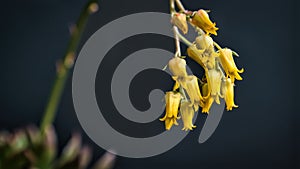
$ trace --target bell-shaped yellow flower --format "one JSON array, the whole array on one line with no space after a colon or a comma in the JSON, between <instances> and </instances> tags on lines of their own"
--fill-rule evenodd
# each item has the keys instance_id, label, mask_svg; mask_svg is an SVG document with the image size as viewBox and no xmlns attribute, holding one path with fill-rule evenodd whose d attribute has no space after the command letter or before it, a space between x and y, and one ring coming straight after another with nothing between
<instances>
[{"instance_id":1,"label":"bell-shaped yellow flower","mask_svg":"<svg viewBox=\"0 0 300 169\"><path fill-rule=\"evenodd\" d=\"M185 81L185 85L183 86L187 93L191 102L191 105L193 105L196 112L197 111L198 111L199 106L201 101L203 100L200 90L198 82L198 78L196 76L192 75L191 76L187 76Z\"/></svg>"},{"instance_id":2,"label":"bell-shaped yellow flower","mask_svg":"<svg viewBox=\"0 0 300 169\"><path fill-rule=\"evenodd\" d=\"M214 45L213 47L214 40L213 42L213 40L209 35L205 34L198 36L195 41L196 43L196 47L201 50L213 50Z\"/></svg>"},{"instance_id":3,"label":"bell-shaped yellow flower","mask_svg":"<svg viewBox=\"0 0 300 169\"><path fill-rule=\"evenodd\" d=\"M203 100L202 96L200 92L198 81L198 79L196 76L192 75L191 75L184 78L179 78L175 76L173 76L173 78L176 82L175 86L178 87L176 88L174 87L175 90L181 85L183 88L187 93L191 102L191 105L189 106L193 106L196 112L197 110L198 112L199 106Z\"/></svg>"},{"instance_id":4,"label":"bell-shaped yellow flower","mask_svg":"<svg viewBox=\"0 0 300 169\"><path fill-rule=\"evenodd\" d=\"M182 13L176 13L172 16L171 23L176 26L185 34L187 34L188 30L188 26L186 18L186 15Z\"/></svg>"},{"instance_id":5,"label":"bell-shaped yellow flower","mask_svg":"<svg viewBox=\"0 0 300 169\"><path fill-rule=\"evenodd\" d=\"M197 49L197 47L193 45L191 46L187 49L187 53L190 58L191 58L199 64L204 68L207 67L204 65L204 61L205 61L202 55L204 51L205 50L201 50Z\"/></svg>"},{"instance_id":6,"label":"bell-shaped yellow flower","mask_svg":"<svg viewBox=\"0 0 300 169\"><path fill-rule=\"evenodd\" d=\"M178 115L178 111L181 99L181 94L177 92L172 92L172 91L170 92L166 92L165 98L166 106L166 113L164 117L159 120L161 121L165 121L165 126L166 130L170 130L173 125L178 125L177 120L178 119L179 119Z\"/></svg>"},{"instance_id":7,"label":"bell-shaped yellow flower","mask_svg":"<svg viewBox=\"0 0 300 169\"><path fill-rule=\"evenodd\" d=\"M186 130L192 130L196 127L193 123L193 119L195 111L194 111L193 107L190 106L191 103L188 101L182 101L180 107L181 119L182 117L183 122L183 126L182 130L188 131Z\"/></svg>"},{"instance_id":8,"label":"bell-shaped yellow flower","mask_svg":"<svg viewBox=\"0 0 300 169\"><path fill-rule=\"evenodd\" d=\"M214 98L209 95L207 95L209 96L205 98L203 104L202 109L202 113L209 113L209 111L214 101Z\"/></svg>"},{"instance_id":9,"label":"bell-shaped yellow flower","mask_svg":"<svg viewBox=\"0 0 300 169\"><path fill-rule=\"evenodd\" d=\"M242 77L238 74L244 72L244 69L239 70L236 65L233 58L233 54L232 50L228 49L229 48L226 48L219 50L220 54L219 56L221 64L227 76L229 76L233 84L235 79L240 80L242 80Z\"/></svg>"},{"instance_id":10,"label":"bell-shaped yellow flower","mask_svg":"<svg viewBox=\"0 0 300 169\"><path fill-rule=\"evenodd\" d=\"M208 88L208 83L204 83L201 87L201 93L204 99L207 98L208 98L209 94L210 96L209 86Z\"/></svg>"},{"instance_id":11,"label":"bell-shaped yellow flower","mask_svg":"<svg viewBox=\"0 0 300 169\"><path fill-rule=\"evenodd\" d=\"M215 100L217 104L220 104L220 101L219 96L221 96L221 88L222 76L222 72L219 72L221 71L215 69L211 69L211 70L206 71L206 75L208 86L208 90L210 94L211 97Z\"/></svg>"},{"instance_id":12,"label":"bell-shaped yellow flower","mask_svg":"<svg viewBox=\"0 0 300 169\"><path fill-rule=\"evenodd\" d=\"M222 93L223 93L226 104L227 108L226 106L227 111L229 111L233 109L231 108L236 108L239 106L235 105L234 100L234 82L233 84L230 78L228 78L223 82L222 87Z\"/></svg>"},{"instance_id":13,"label":"bell-shaped yellow flower","mask_svg":"<svg viewBox=\"0 0 300 169\"><path fill-rule=\"evenodd\" d=\"M187 76L186 65L186 61L184 59L177 57L175 57L171 59L168 64L169 69L173 75L174 76L182 77L186 77Z\"/></svg>"},{"instance_id":14,"label":"bell-shaped yellow flower","mask_svg":"<svg viewBox=\"0 0 300 169\"><path fill-rule=\"evenodd\" d=\"M192 18L192 23L203 30L204 31L208 34L212 34L217 35L217 32L215 32L219 29L216 27L216 23L213 23L210 19L208 13L204 10L202 9L196 12L195 13Z\"/></svg>"},{"instance_id":15,"label":"bell-shaped yellow flower","mask_svg":"<svg viewBox=\"0 0 300 169\"><path fill-rule=\"evenodd\" d=\"M215 66L215 59L217 55L217 53L212 50L205 50L197 49L197 48L194 44L187 49L187 53L190 58L191 58L199 64L205 69L213 69Z\"/></svg>"}]
</instances>

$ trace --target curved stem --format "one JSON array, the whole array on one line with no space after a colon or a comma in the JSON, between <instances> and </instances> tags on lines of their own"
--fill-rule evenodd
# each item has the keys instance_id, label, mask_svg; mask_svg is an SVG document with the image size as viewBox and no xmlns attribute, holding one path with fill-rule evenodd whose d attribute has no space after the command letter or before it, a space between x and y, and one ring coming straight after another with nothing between
<instances>
[{"instance_id":1,"label":"curved stem","mask_svg":"<svg viewBox=\"0 0 300 169\"><path fill-rule=\"evenodd\" d=\"M175 41L175 47L176 51L175 53L175 57L181 56L181 54L180 43L179 38L177 34L178 32L178 28L175 26L173 26L174 37ZM170 9L171 17L173 17L173 14L176 12L175 7L175 2L174 0L170 0Z\"/></svg>"},{"instance_id":2,"label":"curved stem","mask_svg":"<svg viewBox=\"0 0 300 169\"><path fill-rule=\"evenodd\" d=\"M175 0L177 7L183 12L185 12L186 11L183 5L180 0Z\"/></svg>"},{"instance_id":3,"label":"curved stem","mask_svg":"<svg viewBox=\"0 0 300 169\"><path fill-rule=\"evenodd\" d=\"M175 56L176 57L182 56L181 55L180 40L178 35L179 33L178 28L175 26L173 26L174 37L175 41L175 47L176 51ZM170 0L170 9L171 17L173 17L173 14L176 12L175 7L175 2L174 0ZM184 89L183 89L181 85L179 88L179 91L184 98L186 101L187 99Z\"/></svg>"},{"instance_id":4,"label":"curved stem","mask_svg":"<svg viewBox=\"0 0 300 169\"><path fill-rule=\"evenodd\" d=\"M178 32L180 31L177 31L176 33L179 39L183 41L182 42L186 44L187 46L191 46L194 44L191 42L182 35Z\"/></svg>"},{"instance_id":5,"label":"curved stem","mask_svg":"<svg viewBox=\"0 0 300 169\"><path fill-rule=\"evenodd\" d=\"M176 52L175 56L181 56L181 53L180 42L178 34L179 32L177 27L175 26L173 26L174 37L175 41Z\"/></svg>"},{"instance_id":6,"label":"curved stem","mask_svg":"<svg viewBox=\"0 0 300 169\"><path fill-rule=\"evenodd\" d=\"M221 45L218 45L215 41L213 42L215 47L220 50L223 49L219 46Z\"/></svg>"},{"instance_id":7,"label":"curved stem","mask_svg":"<svg viewBox=\"0 0 300 169\"><path fill-rule=\"evenodd\" d=\"M40 127L41 128L41 132L44 133L45 129L50 125L53 123L62 94L64 90L67 79L71 69L72 68L74 63L77 50L80 40L88 19L91 14L97 11L98 7L97 0L89 0L88 2L82 11L78 20L74 26L71 31L71 37L66 51L64 56L62 60L58 62L57 68L57 72L54 84L53 85L45 110Z\"/></svg>"},{"instance_id":8,"label":"curved stem","mask_svg":"<svg viewBox=\"0 0 300 169\"><path fill-rule=\"evenodd\" d=\"M172 17L173 15L176 11L175 8L175 4L174 0L170 0L170 13Z\"/></svg>"}]
</instances>

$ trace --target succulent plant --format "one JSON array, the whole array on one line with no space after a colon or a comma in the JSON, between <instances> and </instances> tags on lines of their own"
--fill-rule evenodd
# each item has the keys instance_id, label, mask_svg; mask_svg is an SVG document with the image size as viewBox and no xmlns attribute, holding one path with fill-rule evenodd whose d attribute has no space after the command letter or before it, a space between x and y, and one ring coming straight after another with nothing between
<instances>
[{"instance_id":1,"label":"succulent plant","mask_svg":"<svg viewBox=\"0 0 300 169\"><path fill-rule=\"evenodd\" d=\"M43 133L40 132L38 128L34 126L30 126L25 129L22 129L12 133L6 132L0 132L0 169L85 169L90 166L90 162L92 155L91 150L88 146L82 145L81 140L81 136L78 134L73 134L73 135L65 147L60 155L58 155L57 142L55 130L52 126L45 129ZM96 162L92 169L108 169L112 168L114 162L115 156L107 152L98 162Z\"/></svg>"}]
</instances>

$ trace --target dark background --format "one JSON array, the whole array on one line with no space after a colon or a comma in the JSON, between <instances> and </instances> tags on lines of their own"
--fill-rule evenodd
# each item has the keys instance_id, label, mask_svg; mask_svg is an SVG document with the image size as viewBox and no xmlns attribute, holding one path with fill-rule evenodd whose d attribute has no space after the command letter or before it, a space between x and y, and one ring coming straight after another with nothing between
<instances>
[{"instance_id":1,"label":"dark background","mask_svg":"<svg viewBox=\"0 0 300 169\"><path fill-rule=\"evenodd\" d=\"M241 55L237 60L237 65L245 68L244 81L237 82L236 93L236 102L240 107L231 112L226 112L218 128L212 137L205 144L198 144L196 141L205 118L203 114L197 121L199 127L172 150L156 157L140 159L117 158L116 168L175 168L232 169L246 168L271 169L294 169L299 168L300 162L299 152L300 134L298 101L296 96L300 93L298 87L299 72L297 66L299 59L298 45L299 37L299 0L253 0L249 1L227 0L182 0L186 7L193 10L200 8L211 9L211 19L216 21L219 28L218 35L215 39L223 46L231 47ZM60 0L25 0L1 1L0 10L0 54L1 58L0 65L0 130L12 130L32 123L38 124L47 100L55 74L55 63L64 53L69 37L69 32L68 28L77 18L86 1ZM168 0L100 0L100 12L91 17L82 41L82 45L94 32L107 23L122 16L133 13L150 11L169 12ZM100 156L104 151L93 143L82 131L74 112L71 93L71 78L70 76L55 123L61 145L65 144L71 133L78 130L84 135L84 142L93 146L96 155ZM157 37L144 36L150 40L144 41L139 36L125 44L139 47L152 47L157 41ZM167 49L173 49L173 43L162 43L159 47ZM128 47L119 47L119 56ZM160 78L149 77L149 81L156 80ZM171 87L171 82L161 88ZM158 125L159 130L164 126ZM171 42L165 38L164 42ZM140 84L141 78L136 84ZM188 60L191 65L195 64ZM136 98L133 93L132 98Z\"/></svg>"}]
</instances>

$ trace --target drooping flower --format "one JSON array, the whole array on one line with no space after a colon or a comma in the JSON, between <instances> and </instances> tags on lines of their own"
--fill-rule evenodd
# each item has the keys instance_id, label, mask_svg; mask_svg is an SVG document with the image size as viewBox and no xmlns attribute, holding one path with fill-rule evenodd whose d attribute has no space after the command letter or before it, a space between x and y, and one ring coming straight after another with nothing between
<instances>
[{"instance_id":1,"label":"drooping flower","mask_svg":"<svg viewBox=\"0 0 300 169\"><path fill-rule=\"evenodd\" d=\"M205 50L197 49L197 48L194 44L187 49L187 53L190 58L191 58L199 64L205 69L213 69L215 66L215 59L217 55L217 53L213 50Z\"/></svg>"},{"instance_id":2,"label":"drooping flower","mask_svg":"<svg viewBox=\"0 0 300 169\"><path fill-rule=\"evenodd\" d=\"M239 70L236 65L233 58L233 51L227 48L226 48L219 50L220 54L219 56L221 64L227 76L229 76L233 84L235 79L240 80L242 80L242 78L239 73L243 73L244 71L244 69Z\"/></svg>"},{"instance_id":3,"label":"drooping flower","mask_svg":"<svg viewBox=\"0 0 300 169\"><path fill-rule=\"evenodd\" d=\"M182 101L180 107L181 119L182 117L183 122L183 126L182 130L188 131L186 130L192 130L196 127L193 123L193 119L195 111L194 111L193 107L190 106L191 103L188 101Z\"/></svg>"},{"instance_id":4,"label":"drooping flower","mask_svg":"<svg viewBox=\"0 0 300 169\"><path fill-rule=\"evenodd\" d=\"M207 83L204 83L201 88L203 90L201 90L203 98L203 101L201 105L202 107L202 113L209 113L209 111L214 101L218 104L220 104L220 97L224 98L223 97L221 94L222 75L222 71L221 73L220 70L212 69L206 71L206 79Z\"/></svg>"},{"instance_id":5,"label":"drooping flower","mask_svg":"<svg viewBox=\"0 0 300 169\"><path fill-rule=\"evenodd\" d=\"M214 101L214 98L209 96L205 98L203 104L202 109L202 113L209 113L209 111Z\"/></svg>"},{"instance_id":6,"label":"drooping flower","mask_svg":"<svg viewBox=\"0 0 300 169\"><path fill-rule=\"evenodd\" d=\"M219 96L221 96L221 88L222 76L222 72L219 72L221 71L215 69L211 69L211 70L206 71L206 75L208 86L208 90L211 97L215 100L217 104L220 104L220 101Z\"/></svg>"},{"instance_id":7,"label":"drooping flower","mask_svg":"<svg viewBox=\"0 0 300 169\"><path fill-rule=\"evenodd\" d=\"M193 17L192 18L192 23L203 30L204 31L208 34L212 34L217 35L217 32L215 32L219 29L216 27L216 23L213 23L210 19L208 13L204 10L202 9L194 13Z\"/></svg>"},{"instance_id":8,"label":"drooping flower","mask_svg":"<svg viewBox=\"0 0 300 169\"><path fill-rule=\"evenodd\" d=\"M185 34L187 34L188 30L188 26L186 18L186 15L182 13L176 13L172 16L171 23L176 26Z\"/></svg>"},{"instance_id":9,"label":"drooping flower","mask_svg":"<svg viewBox=\"0 0 300 169\"><path fill-rule=\"evenodd\" d=\"M171 59L168 64L169 69L173 75L174 76L182 77L186 77L187 76L186 65L186 61L184 59L177 57L175 57Z\"/></svg>"},{"instance_id":10,"label":"drooping flower","mask_svg":"<svg viewBox=\"0 0 300 169\"><path fill-rule=\"evenodd\" d=\"M205 83L201 86L201 92L204 99L207 98L208 98L208 97L210 93L208 87L208 83L207 82Z\"/></svg>"},{"instance_id":11,"label":"drooping flower","mask_svg":"<svg viewBox=\"0 0 300 169\"><path fill-rule=\"evenodd\" d=\"M223 93L226 104L227 108L226 106L227 111L232 110L232 108L236 108L239 106L235 105L234 100L234 82L233 84L230 78L228 78L223 82L222 87L222 93Z\"/></svg>"},{"instance_id":12,"label":"drooping flower","mask_svg":"<svg viewBox=\"0 0 300 169\"><path fill-rule=\"evenodd\" d=\"M200 91L198 82L198 78L196 76L192 75L191 75L184 78L180 78L176 77L173 76L173 78L176 82L176 86L175 90L181 85L183 88L187 93L191 102L190 106L193 106L196 112L197 111L198 111L200 105L203 99L201 94Z\"/></svg>"},{"instance_id":13,"label":"drooping flower","mask_svg":"<svg viewBox=\"0 0 300 169\"><path fill-rule=\"evenodd\" d=\"M204 64L205 61L202 55L204 51L204 50L197 49L197 47L193 45L191 46L187 49L187 53L190 58L191 58L199 64L204 68L207 67Z\"/></svg>"},{"instance_id":14,"label":"drooping flower","mask_svg":"<svg viewBox=\"0 0 300 169\"><path fill-rule=\"evenodd\" d=\"M214 43L212 38L208 35L207 34L203 34L203 35L198 36L195 41L196 43L196 47L201 50L213 50L213 43Z\"/></svg>"},{"instance_id":15,"label":"drooping flower","mask_svg":"<svg viewBox=\"0 0 300 169\"><path fill-rule=\"evenodd\" d=\"M175 81L176 82L173 88L173 91L177 90L180 86L180 85L184 85L186 83L182 83L185 81L185 77L189 76L188 75L186 69L186 61L184 59L177 57L175 57L170 60L168 65L169 67L169 69L173 75L172 77Z\"/></svg>"},{"instance_id":16,"label":"drooping flower","mask_svg":"<svg viewBox=\"0 0 300 169\"><path fill-rule=\"evenodd\" d=\"M166 113L164 117L159 120L161 121L165 121L165 126L166 130L170 130L173 125L178 125L177 120L178 118L179 120L178 113L179 106L181 99L181 95L180 93L171 91L172 92L166 92L165 98L166 106Z\"/></svg>"}]
</instances>

